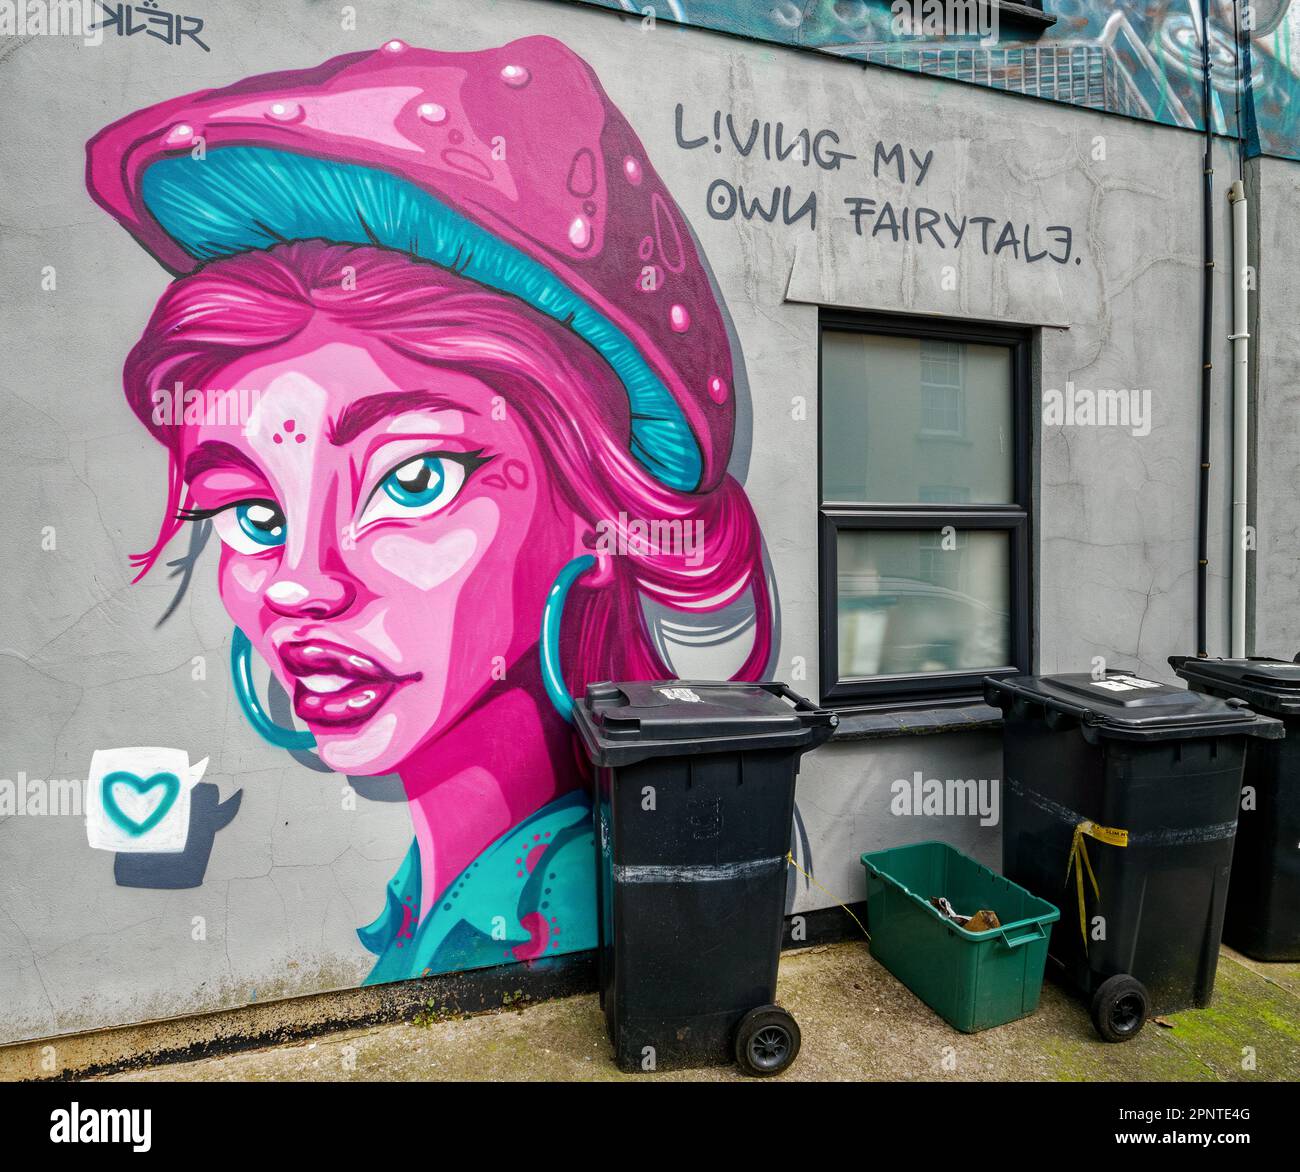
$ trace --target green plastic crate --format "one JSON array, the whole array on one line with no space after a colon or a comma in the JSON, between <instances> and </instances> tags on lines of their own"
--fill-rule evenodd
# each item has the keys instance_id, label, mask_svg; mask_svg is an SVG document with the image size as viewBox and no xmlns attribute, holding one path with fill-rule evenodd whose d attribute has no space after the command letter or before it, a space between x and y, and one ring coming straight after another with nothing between
<instances>
[{"instance_id":1,"label":"green plastic crate","mask_svg":"<svg viewBox=\"0 0 1300 1172\"><path fill-rule=\"evenodd\" d=\"M861 855L867 878L867 912L872 954L916 995L959 1031L973 1032L997 1026L1033 1013L1039 1003L1051 925L1060 918L1056 907L941 842L923 842ZM932 896L945 896L954 908L968 915L985 908L995 911L1003 927L982 933L967 932L927 903Z\"/></svg>"}]
</instances>

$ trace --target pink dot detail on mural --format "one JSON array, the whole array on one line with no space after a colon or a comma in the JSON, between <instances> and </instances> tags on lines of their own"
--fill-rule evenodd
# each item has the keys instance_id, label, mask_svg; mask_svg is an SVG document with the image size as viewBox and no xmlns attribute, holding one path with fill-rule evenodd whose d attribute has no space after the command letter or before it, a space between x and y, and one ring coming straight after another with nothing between
<instances>
[{"instance_id":1,"label":"pink dot detail on mural","mask_svg":"<svg viewBox=\"0 0 1300 1172\"><path fill-rule=\"evenodd\" d=\"M596 189L596 161L591 148L583 147L574 154L566 180L566 186L569 193L579 198L592 196ZM588 214L594 214L594 203L590 208Z\"/></svg>"},{"instance_id":2,"label":"pink dot detail on mural","mask_svg":"<svg viewBox=\"0 0 1300 1172\"><path fill-rule=\"evenodd\" d=\"M627 181L634 186L639 186L642 179L642 170L640 164L635 158L628 156L623 161L623 172Z\"/></svg>"},{"instance_id":3,"label":"pink dot detail on mural","mask_svg":"<svg viewBox=\"0 0 1300 1172\"><path fill-rule=\"evenodd\" d=\"M406 42L399 39L393 39L386 42L382 47L382 51L392 54L400 54L405 52L409 47Z\"/></svg>"},{"instance_id":4,"label":"pink dot detail on mural","mask_svg":"<svg viewBox=\"0 0 1300 1172\"><path fill-rule=\"evenodd\" d=\"M638 245L638 255L641 260L648 260L653 255L654 249L654 238L648 235L641 239Z\"/></svg>"},{"instance_id":5,"label":"pink dot detail on mural","mask_svg":"<svg viewBox=\"0 0 1300 1172\"><path fill-rule=\"evenodd\" d=\"M415 913L410 899L403 902L403 920L396 934L396 947L402 948L404 939L413 939L413 928L415 921Z\"/></svg>"},{"instance_id":6,"label":"pink dot detail on mural","mask_svg":"<svg viewBox=\"0 0 1300 1172\"><path fill-rule=\"evenodd\" d=\"M590 246L592 235L590 223L584 216L578 216L571 222L568 234L570 242L578 249L584 250Z\"/></svg>"},{"instance_id":7,"label":"pink dot detail on mural","mask_svg":"<svg viewBox=\"0 0 1300 1172\"><path fill-rule=\"evenodd\" d=\"M196 136L195 128L191 124L185 123L180 123L171 128L164 137L163 144L170 147L191 145Z\"/></svg>"},{"instance_id":8,"label":"pink dot detail on mural","mask_svg":"<svg viewBox=\"0 0 1300 1172\"><path fill-rule=\"evenodd\" d=\"M515 65L506 65L501 71L500 75L503 82L513 88L521 88L527 85L531 79L531 73L526 67Z\"/></svg>"},{"instance_id":9,"label":"pink dot detail on mural","mask_svg":"<svg viewBox=\"0 0 1300 1172\"><path fill-rule=\"evenodd\" d=\"M669 316L671 328L676 332L683 333L689 329L691 322L690 315L684 306L674 304L671 308Z\"/></svg>"},{"instance_id":10,"label":"pink dot detail on mural","mask_svg":"<svg viewBox=\"0 0 1300 1172\"><path fill-rule=\"evenodd\" d=\"M281 444L285 442L285 436L295 433L295 422L292 418L283 422L283 435L279 432L274 433L272 437L274 443ZM294 435L295 442L300 443L306 442L306 435L300 432Z\"/></svg>"},{"instance_id":11,"label":"pink dot detail on mural","mask_svg":"<svg viewBox=\"0 0 1300 1172\"><path fill-rule=\"evenodd\" d=\"M266 117L274 121L282 123L294 123L302 120L305 112L301 104L294 102L286 102L278 101L271 104L266 111Z\"/></svg>"},{"instance_id":12,"label":"pink dot detail on mural","mask_svg":"<svg viewBox=\"0 0 1300 1172\"><path fill-rule=\"evenodd\" d=\"M526 871L531 874L543 856L546 848L544 844L538 844L528 853L525 864Z\"/></svg>"},{"instance_id":13,"label":"pink dot detail on mural","mask_svg":"<svg viewBox=\"0 0 1300 1172\"><path fill-rule=\"evenodd\" d=\"M530 940L511 949L514 958L521 961L535 959L546 951L552 932L551 926L539 912L530 912L521 919L521 926L530 934Z\"/></svg>"},{"instance_id":14,"label":"pink dot detail on mural","mask_svg":"<svg viewBox=\"0 0 1300 1172\"><path fill-rule=\"evenodd\" d=\"M420 105L417 112L420 118L427 123L437 125L446 121L448 116L446 108L437 103L427 102Z\"/></svg>"},{"instance_id":15,"label":"pink dot detail on mural","mask_svg":"<svg viewBox=\"0 0 1300 1172\"><path fill-rule=\"evenodd\" d=\"M714 376L709 380L708 387L710 395L714 401L720 404L727 400L729 393L729 388L726 382L718 376Z\"/></svg>"},{"instance_id":16,"label":"pink dot detail on mural","mask_svg":"<svg viewBox=\"0 0 1300 1172\"><path fill-rule=\"evenodd\" d=\"M674 216L667 203L659 192L655 190L651 197L651 204L655 238L659 257L670 272L674 274L682 274L686 265L686 254Z\"/></svg>"}]
</instances>

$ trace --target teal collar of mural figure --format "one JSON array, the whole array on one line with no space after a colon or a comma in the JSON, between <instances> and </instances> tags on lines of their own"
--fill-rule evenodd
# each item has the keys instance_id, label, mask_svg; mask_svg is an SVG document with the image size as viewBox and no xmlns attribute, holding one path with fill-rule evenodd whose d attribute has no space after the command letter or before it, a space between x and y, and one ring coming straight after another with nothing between
<instances>
[{"instance_id":1,"label":"teal collar of mural figure","mask_svg":"<svg viewBox=\"0 0 1300 1172\"><path fill-rule=\"evenodd\" d=\"M659 482L681 491L695 491L701 478L704 460L686 419L673 396L624 331L545 266L412 183L384 170L263 147L231 146L211 150L200 160L184 154L158 160L147 169L140 184L145 203L162 228L195 259L207 260L296 240L322 239L338 243L381 246L432 262L495 290L516 296L537 310L568 326L602 356L624 385L631 411L631 453Z\"/></svg>"},{"instance_id":2,"label":"teal collar of mural figure","mask_svg":"<svg viewBox=\"0 0 1300 1172\"><path fill-rule=\"evenodd\" d=\"M420 922L421 869L419 845L414 840L403 863L388 886L385 909L373 923L357 931L362 944L379 958L364 984L375 984L425 975L535 959L596 947L594 835L589 801L583 792L573 792L548 804L490 845L441 895L431 912Z\"/></svg>"}]
</instances>

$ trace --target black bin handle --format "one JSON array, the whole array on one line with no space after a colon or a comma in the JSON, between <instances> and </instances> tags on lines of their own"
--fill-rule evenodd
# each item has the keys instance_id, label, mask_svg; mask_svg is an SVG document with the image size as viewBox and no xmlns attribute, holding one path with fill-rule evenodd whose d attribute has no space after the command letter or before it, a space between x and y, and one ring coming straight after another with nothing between
<instances>
[{"instance_id":1,"label":"black bin handle","mask_svg":"<svg viewBox=\"0 0 1300 1172\"><path fill-rule=\"evenodd\" d=\"M782 681L763 681L757 685L769 693L790 701L801 716L806 727L823 727L834 728L838 726L839 720L838 713L821 707L795 691Z\"/></svg>"}]
</instances>

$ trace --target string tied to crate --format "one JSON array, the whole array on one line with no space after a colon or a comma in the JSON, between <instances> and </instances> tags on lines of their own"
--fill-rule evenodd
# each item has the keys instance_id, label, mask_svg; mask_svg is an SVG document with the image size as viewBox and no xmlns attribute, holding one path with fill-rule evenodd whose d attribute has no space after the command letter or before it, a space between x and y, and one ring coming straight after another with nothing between
<instances>
[{"instance_id":1,"label":"string tied to crate","mask_svg":"<svg viewBox=\"0 0 1300 1172\"><path fill-rule=\"evenodd\" d=\"M846 912L862 932L869 942L872 938L859 918L845 902L841 901L838 895L823 885L808 872L802 868L794 858L793 851L787 851L786 861L792 866L811 883L832 899L840 908Z\"/></svg>"}]
</instances>

